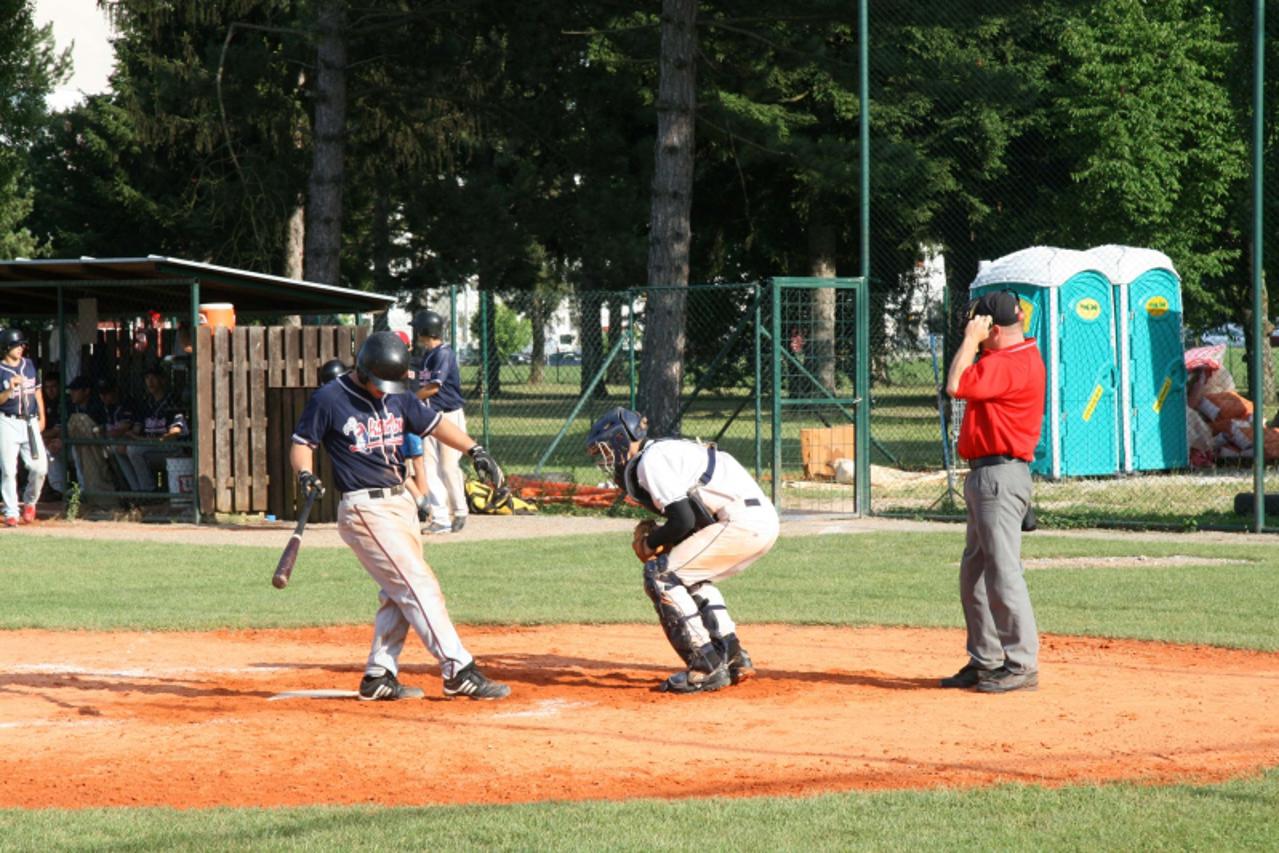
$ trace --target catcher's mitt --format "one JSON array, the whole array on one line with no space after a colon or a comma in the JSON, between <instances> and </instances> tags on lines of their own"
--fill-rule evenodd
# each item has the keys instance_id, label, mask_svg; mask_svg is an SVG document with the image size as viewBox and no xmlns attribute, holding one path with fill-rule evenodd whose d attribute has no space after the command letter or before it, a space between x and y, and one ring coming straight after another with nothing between
<instances>
[{"instance_id":1,"label":"catcher's mitt","mask_svg":"<svg viewBox=\"0 0 1279 853\"><path fill-rule=\"evenodd\" d=\"M647 542L648 535L656 526L656 522L651 519L645 519L637 524L633 531L632 548L638 559L642 562L646 562L655 556L656 552L650 548Z\"/></svg>"}]
</instances>

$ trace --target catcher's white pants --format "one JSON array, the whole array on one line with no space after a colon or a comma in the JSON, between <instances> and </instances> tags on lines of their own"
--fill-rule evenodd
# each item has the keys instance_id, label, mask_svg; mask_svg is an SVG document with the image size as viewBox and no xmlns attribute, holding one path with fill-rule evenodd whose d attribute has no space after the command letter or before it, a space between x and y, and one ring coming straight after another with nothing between
<instances>
[{"instance_id":1,"label":"catcher's white pants","mask_svg":"<svg viewBox=\"0 0 1279 853\"><path fill-rule=\"evenodd\" d=\"M36 503L42 490L48 469L48 456L38 429L38 423L32 419L30 432L26 420L0 415L0 496L3 500L5 517L19 517L20 511L17 490L18 459L28 469L28 476L22 503L32 505ZM32 438L38 459L32 457Z\"/></svg>"},{"instance_id":2,"label":"catcher's white pants","mask_svg":"<svg viewBox=\"0 0 1279 853\"><path fill-rule=\"evenodd\" d=\"M677 588L670 593L675 604L689 618L688 625L699 647L709 641L736 632L736 627L727 610L722 594L713 584L739 574L769 551L775 543L779 532L779 519L772 504L757 507L734 509L730 518L704 528L676 545L667 556L667 572L674 575L688 591L685 595ZM701 619L691 618L699 612L699 604L714 607L717 623L713 634Z\"/></svg>"},{"instance_id":3,"label":"catcher's white pants","mask_svg":"<svg viewBox=\"0 0 1279 853\"><path fill-rule=\"evenodd\" d=\"M338 528L342 540L350 546L365 569L380 587L380 606L375 618L372 646L366 665L366 673L377 676L383 672L398 673L398 659L411 626L431 653L440 662L443 678L451 678L473 660L463 645L449 616L439 583L424 559L416 504L411 494L406 491L397 497L374 499L359 494L344 496L339 505Z\"/></svg>"},{"instance_id":4,"label":"catcher's white pants","mask_svg":"<svg viewBox=\"0 0 1279 853\"><path fill-rule=\"evenodd\" d=\"M447 526L451 524L451 516L468 516L468 507L464 486L464 478L459 464L462 452L443 444L431 435L424 439L424 466L426 471L431 518L434 523ZM453 412L441 413L441 417L451 423L465 434L466 422L463 410L459 408Z\"/></svg>"}]
</instances>

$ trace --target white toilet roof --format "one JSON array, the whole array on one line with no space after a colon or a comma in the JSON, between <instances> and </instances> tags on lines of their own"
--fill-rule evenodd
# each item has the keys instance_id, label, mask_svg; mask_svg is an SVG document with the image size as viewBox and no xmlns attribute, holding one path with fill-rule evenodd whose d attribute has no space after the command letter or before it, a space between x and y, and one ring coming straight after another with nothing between
<instances>
[{"instance_id":1,"label":"white toilet roof","mask_svg":"<svg viewBox=\"0 0 1279 853\"><path fill-rule=\"evenodd\" d=\"M994 284L1023 283L1046 287L1059 287L1079 273L1089 271L1105 275L1097 258L1088 252L1045 246L1035 246L1012 253L991 261L980 261L978 274L970 286L970 290Z\"/></svg>"},{"instance_id":2,"label":"white toilet roof","mask_svg":"<svg viewBox=\"0 0 1279 853\"><path fill-rule=\"evenodd\" d=\"M1089 249L1087 253L1097 259L1101 271L1105 273L1113 284L1129 284L1148 271L1155 269L1165 269L1180 281L1180 277L1176 271L1170 258L1165 254L1153 249L1110 244Z\"/></svg>"}]
</instances>

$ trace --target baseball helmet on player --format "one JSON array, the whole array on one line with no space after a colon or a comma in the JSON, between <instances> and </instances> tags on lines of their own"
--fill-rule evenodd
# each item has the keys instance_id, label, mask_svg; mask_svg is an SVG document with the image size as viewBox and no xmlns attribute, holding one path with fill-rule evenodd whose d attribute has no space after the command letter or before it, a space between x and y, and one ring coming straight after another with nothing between
<instances>
[{"instance_id":1,"label":"baseball helmet on player","mask_svg":"<svg viewBox=\"0 0 1279 853\"><path fill-rule=\"evenodd\" d=\"M339 359L331 359L319 368L319 379L321 386L338 378L348 372L347 366Z\"/></svg>"},{"instance_id":2,"label":"baseball helmet on player","mask_svg":"<svg viewBox=\"0 0 1279 853\"><path fill-rule=\"evenodd\" d=\"M363 383L368 383L386 394L401 393L405 391L405 379L409 365L409 353L407 348L395 333L387 331L372 333L362 345L357 356L356 367L357 378Z\"/></svg>"},{"instance_id":3,"label":"baseball helmet on player","mask_svg":"<svg viewBox=\"0 0 1279 853\"><path fill-rule=\"evenodd\" d=\"M615 477L620 469L624 467L630 456L632 442L643 441L647 436L647 418L640 413L618 406L599 418L593 425L587 438L587 452L596 458L596 462L603 471Z\"/></svg>"},{"instance_id":4,"label":"baseball helmet on player","mask_svg":"<svg viewBox=\"0 0 1279 853\"><path fill-rule=\"evenodd\" d=\"M6 353L12 348L18 346L27 345L27 340L25 334L21 329L15 328L7 328L0 332L0 351Z\"/></svg>"},{"instance_id":5,"label":"baseball helmet on player","mask_svg":"<svg viewBox=\"0 0 1279 853\"><path fill-rule=\"evenodd\" d=\"M444 337L444 318L436 312L428 310L417 311L412 320L411 324L415 335L424 336L441 339Z\"/></svg>"}]
</instances>

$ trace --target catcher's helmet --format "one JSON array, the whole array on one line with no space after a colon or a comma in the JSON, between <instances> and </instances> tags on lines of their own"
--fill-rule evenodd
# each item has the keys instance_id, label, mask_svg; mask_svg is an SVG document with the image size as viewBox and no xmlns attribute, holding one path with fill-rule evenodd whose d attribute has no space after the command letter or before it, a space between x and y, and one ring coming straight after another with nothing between
<instances>
[{"instance_id":1,"label":"catcher's helmet","mask_svg":"<svg viewBox=\"0 0 1279 853\"><path fill-rule=\"evenodd\" d=\"M626 463L630 455L632 442L644 440L647 436L647 418L640 413L618 406L599 418L593 425L587 438L587 452L595 457L600 468L614 477Z\"/></svg>"},{"instance_id":2,"label":"catcher's helmet","mask_svg":"<svg viewBox=\"0 0 1279 853\"><path fill-rule=\"evenodd\" d=\"M444 318L436 312L428 310L423 310L415 313L411 324L415 335L426 336L440 339L444 338Z\"/></svg>"},{"instance_id":3,"label":"catcher's helmet","mask_svg":"<svg viewBox=\"0 0 1279 853\"><path fill-rule=\"evenodd\" d=\"M12 347L26 345L27 341L25 334L21 329L15 328L8 328L0 332L0 349L6 354Z\"/></svg>"},{"instance_id":4,"label":"catcher's helmet","mask_svg":"<svg viewBox=\"0 0 1279 853\"><path fill-rule=\"evenodd\" d=\"M386 394L405 392L405 379L409 364L409 354L407 348L395 333L387 331L372 333L362 345L357 356L356 370L359 381L369 383Z\"/></svg>"},{"instance_id":5,"label":"catcher's helmet","mask_svg":"<svg viewBox=\"0 0 1279 853\"><path fill-rule=\"evenodd\" d=\"M347 366L339 359L333 359L326 362L319 370L319 379L320 385L324 385L334 380L348 372Z\"/></svg>"}]
</instances>

